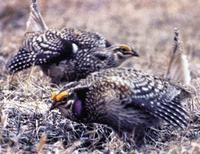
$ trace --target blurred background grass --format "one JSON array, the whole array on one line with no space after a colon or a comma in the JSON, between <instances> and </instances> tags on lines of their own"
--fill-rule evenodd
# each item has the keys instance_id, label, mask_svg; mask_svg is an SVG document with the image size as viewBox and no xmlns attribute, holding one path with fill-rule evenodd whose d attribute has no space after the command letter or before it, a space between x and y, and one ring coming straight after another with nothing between
<instances>
[{"instance_id":1,"label":"blurred background grass","mask_svg":"<svg viewBox=\"0 0 200 154\"><path fill-rule=\"evenodd\" d=\"M163 62L169 54L172 48L174 35L173 31L175 27L179 28L181 33L184 44L185 51L189 56L190 60L195 67L195 72L200 69L196 64L199 63L200 55L200 45L198 42L200 38L200 32L199 28L200 22L200 12L199 14L200 1L196 0L192 1L184 0L180 0L176 1L172 0L84 0L86 1L78 0L40 0L40 5L41 11L48 26L53 28L70 27L75 27L97 32L103 34L108 39L116 43L127 43L139 50L143 59L145 59L145 66L157 67L157 66L165 68ZM0 7L0 47L1 49L0 54L5 57L16 52L24 35L26 23L28 17L30 0L9 0L7 1L2 1Z\"/></svg>"}]
</instances>

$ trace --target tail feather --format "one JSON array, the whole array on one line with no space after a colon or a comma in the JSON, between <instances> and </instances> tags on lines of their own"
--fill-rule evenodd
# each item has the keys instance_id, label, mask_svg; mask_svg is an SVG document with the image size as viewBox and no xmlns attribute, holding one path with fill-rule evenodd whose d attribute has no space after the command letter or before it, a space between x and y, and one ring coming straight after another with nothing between
<instances>
[{"instance_id":1,"label":"tail feather","mask_svg":"<svg viewBox=\"0 0 200 154\"><path fill-rule=\"evenodd\" d=\"M177 126L181 128L184 128L184 126L182 126L182 122L178 121L175 117L171 115L171 113L161 109L157 109L159 110L156 110L155 114L162 119L171 124L172 124L172 125L177 127Z\"/></svg>"},{"instance_id":2,"label":"tail feather","mask_svg":"<svg viewBox=\"0 0 200 154\"><path fill-rule=\"evenodd\" d=\"M173 125L173 126L177 126L181 128L183 128L187 126L188 122L188 115L186 111L180 106L175 106L165 100L161 100L159 104L159 106L157 106L153 112L153 113L155 116L160 118Z\"/></svg>"},{"instance_id":3,"label":"tail feather","mask_svg":"<svg viewBox=\"0 0 200 154\"><path fill-rule=\"evenodd\" d=\"M161 118L162 119L170 123L175 126L179 126L179 127L183 128L188 125L189 117L188 113L187 112L184 108L181 103L183 99L187 98L188 96L186 92L181 90L181 92L175 96L175 97L171 99L167 99L164 97L160 99L154 100L159 103L153 103L157 106L154 107L154 114L155 112L156 116L160 116ZM182 96L183 94L184 96L184 97Z\"/></svg>"},{"instance_id":4,"label":"tail feather","mask_svg":"<svg viewBox=\"0 0 200 154\"><path fill-rule=\"evenodd\" d=\"M170 97L171 99L165 95L160 97L155 98L149 102L149 100L140 99L136 99L132 101L135 103L137 103L142 107L143 107L148 111L154 116L157 118L163 119L165 121L169 123L174 126L178 127L183 128L187 126L189 122L189 117L188 113L184 108L181 103L182 99L178 98L181 93L180 93L175 96L172 96Z\"/></svg>"},{"instance_id":5,"label":"tail feather","mask_svg":"<svg viewBox=\"0 0 200 154\"><path fill-rule=\"evenodd\" d=\"M171 123L173 123L173 120L172 122L171 118L166 117L165 113L164 115L163 112L159 111L155 111L155 115L153 116L159 117L159 118L164 120L165 121L170 124ZM174 126L178 126L178 127L180 126L176 124L176 123L172 125Z\"/></svg>"},{"instance_id":6,"label":"tail feather","mask_svg":"<svg viewBox=\"0 0 200 154\"><path fill-rule=\"evenodd\" d=\"M164 104L163 102L163 106L162 106L164 110L163 111L167 113L173 120L174 118L175 123L182 127L182 125L187 126L187 122L188 122L187 120L188 116L187 112L181 107L176 107L172 105L171 106L169 102L169 104Z\"/></svg>"},{"instance_id":7,"label":"tail feather","mask_svg":"<svg viewBox=\"0 0 200 154\"><path fill-rule=\"evenodd\" d=\"M34 64L35 58L36 55L22 48L22 50L21 48L16 56L15 56L8 62L7 67L9 73L15 73L19 71L30 67Z\"/></svg>"}]
</instances>

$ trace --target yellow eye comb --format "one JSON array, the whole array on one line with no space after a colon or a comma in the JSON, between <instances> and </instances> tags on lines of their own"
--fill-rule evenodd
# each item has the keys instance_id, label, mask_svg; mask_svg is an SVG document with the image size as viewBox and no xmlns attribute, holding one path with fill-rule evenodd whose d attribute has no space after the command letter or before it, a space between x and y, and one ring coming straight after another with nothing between
<instances>
[{"instance_id":1,"label":"yellow eye comb","mask_svg":"<svg viewBox=\"0 0 200 154\"><path fill-rule=\"evenodd\" d=\"M121 44L119 45L119 49L125 50L122 52L125 54L130 54L137 57L139 56L138 52L131 47L125 44Z\"/></svg>"},{"instance_id":2,"label":"yellow eye comb","mask_svg":"<svg viewBox=\"0 0 200 154\"><path fill-rule=\"evenodd\" d=\"M132 48L129 46L125 44L120 44L119 46L120 48L128 51L132 51Z\"/></svg>"},{"instance_id":3,"label":"yellow eye comb","mask_svg":"<svg viewBox=\"0 0 200 154\"><path fill-rule=\"evenodd\" d=\"M63 91L59 92L55 91L51 93L51 100L56 101L54 102L59 102L63 100L65 96L66 97L69 96L69 92L67 91Z\"/></svg>"}]
</instances>

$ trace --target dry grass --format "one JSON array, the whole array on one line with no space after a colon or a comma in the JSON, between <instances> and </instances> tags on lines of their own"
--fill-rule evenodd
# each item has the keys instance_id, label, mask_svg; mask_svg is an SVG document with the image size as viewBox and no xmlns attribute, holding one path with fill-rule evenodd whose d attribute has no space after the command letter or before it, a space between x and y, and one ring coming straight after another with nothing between
<instances>
[{"instance_id":1,"label":"dry grass","mask_svg":"<svg viewBox=\"0 0 200 154\"><path fill-rule=\"evenodd\" d=\"M80 0L54 0L48 1L42 0L42 12L49 27L77 27L101 33L111 41L121 43L128 43L140 50L141 58L131 60L135 62L135 67L156 75L163 75L166 71L170 53L173 45L173 33L174 27L178 27L182 35L185 51L189 58L192 75L192 84L196 89L196 95L189 102L192 109L192 116L193 121L188 129L184 131L174 130L167 125L163 125L159 130L155 129L149 130L146 146L140 152L147 153L196 153L200 153L200 114L199 110L200 106L200 51L199 38L200 34L199 27L200 23L199 12L200 2L196 0L192 2L185 0L180 1L168 0L163 0L159 1L153 0L138 0L134 1L130 0L88 0L84 1ZM52 89L49 83L49 79L42 74L38 68L34 68L20 73L12 78L8 76L4 67L7 60L10 56L16 53L24 34L26 21L28 17L29 1L8 0L8 1L1 2L0 11L0 105L1 116L0 123L0 153L5 152L9 153L29 151L42 153L49 150L52 153L91 152L95 153L108 152L136 152L132 146L119 140L115 134L110 129L100 125L94 125L86 126L69 121L65 119L56 111L48 112L49 106L49 95Z\"/></svg>"}]
</instances>

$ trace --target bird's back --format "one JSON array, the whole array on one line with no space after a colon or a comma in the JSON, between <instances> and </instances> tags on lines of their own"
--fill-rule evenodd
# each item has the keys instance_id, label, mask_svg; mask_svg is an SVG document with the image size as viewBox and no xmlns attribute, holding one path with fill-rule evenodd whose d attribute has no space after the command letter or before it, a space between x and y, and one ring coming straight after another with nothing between
<instances>
[{"instance_id":1,"label":"bird's back","mask_svg":"<svg viewBox=\"0 0 200 154\"><path fill-rule=\"evenodd\" d=\"M187 98L191 95L185 89L169 82L169 81L154 76L148 75L134 69L126 68L112 68L114 69L109 69L94 73L86 78L80 81L80 86L87 85L94 90L93 94L97 92L96 96L98 95L102 95L107 98L112 97L117 97L115 104L110 103L108 108L115 108L117 105L122 107L123 109L134 108L149 114L154 117L165 121L172 124L172 125L177 126L183 128L188 125L188 113L184 108L181 103L183 99ZM120 108L121 107L117 107L119 110L112 113L120 113ZM109 91L114 91L111 96Z\"/></svg>"},{"instance_id":2,"label":"bird's back","mask_svg":"<svg viewBox=\"0 0 200 154\"><path fill-rule=\"evenodd\" d=\"M72 28L65 28L61 30L51 29L49 29L44 32L36 32L26 33L25 37L21 46L17 54L8 62L7 66L9 72L12 73L25 69L33 65L50 65L59 62L68 58L75 52L77 52L75 50L89 49L95 47L105 47L110 46L110 43L102 36L98 34L91 32L89 32Z\"/></svg>"}]
</instances>

